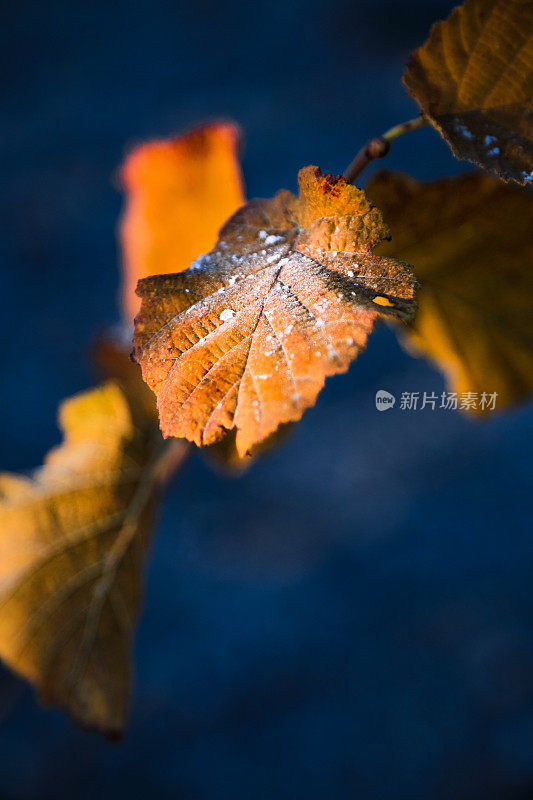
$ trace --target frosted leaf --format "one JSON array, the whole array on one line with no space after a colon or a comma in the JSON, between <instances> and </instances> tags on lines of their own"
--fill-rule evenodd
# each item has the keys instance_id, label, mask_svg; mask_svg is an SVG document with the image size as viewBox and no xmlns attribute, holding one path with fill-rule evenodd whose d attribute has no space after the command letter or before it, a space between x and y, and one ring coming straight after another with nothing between
<instances>
[{"instance_id":1,"label":"frosted leaf","mask_svg":"<svg viewBox=\"0 0 533 800\"><path fill-rule=\"evenodd\" d=\"M345 370L362 349L378 315L409 319L413 312L415 280L408 264L372 255L372 248L390 234L378 209L369 205L363 191L312 166L299 171L300 196L283 191L271 200L253 200L238 211L224 226L220 235L226 246L217 245L203 259L201 268L170 276L154 276L139 283L138 291L143 301L136 323L135 356L143 368L143 377L157 394L161 428L166 436L185 437L200 445L211 444L235 427L237 451L242 455L269 436L281 423L298 420L306 408L313 405L326 377ZM380 307L371 301L377 295L387 298L388 307Z\"/></svg>"},{"instance_id":2,"label":"frosted leaf","mask_svg":"<svg viewBox=\"0 0 533 800\"><path fill-rule=\"evenodd\" d=\"M471 161L502 180L525 183L524 175L533 169L533 2L529 0L467 0L453 9L447 19L433 25L426 43L411 54L404 76L404 82L426 118L446 140L457 158Z\"/></svg>"}]
</instances>

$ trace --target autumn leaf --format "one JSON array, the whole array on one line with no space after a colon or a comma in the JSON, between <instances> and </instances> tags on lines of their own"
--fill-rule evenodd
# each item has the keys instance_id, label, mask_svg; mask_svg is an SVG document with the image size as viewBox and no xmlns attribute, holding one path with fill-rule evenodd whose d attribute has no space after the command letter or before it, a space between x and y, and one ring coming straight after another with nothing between
<instances>
[{"instance_id":1,"label":"autumn leaf","mask_svg":"<svg viewBox=\"0 0 533 800\"><path fill-rule=\"evenodd\" d=\"M185 437L201 445L211 444L235 427L237 451L241 457L285 422L298 420L306 408L313 405L327 375L345 371L366 342L378 314L407 318L412 314L415 281L408 264L372 255L372 248L389 234L379 211L367 202L364 192L350 185L342 178L323 174L317 167L306 167L299 172L300 196L282 190L272 200L253 200L244 206L223 226L216 247L179 275L149 277L139 282L138 293L142 299L141 311L136 320L135 355L143 370L143 376L157 396L161 429L165 436Z\"/></svg>"},{"instance_id":2,"label":"autumn leaf","mask_svg":"<svg viewBox=\"0 0 533 800\"><path fill-rule=\"evenodd\" d=\"M407 342L417 352L426 354L447 375L450 389L459 392L498 392L497 409L529 397L533 391L533 318L531 310L533 301L533 198L529 192L508 186L482 174L469 174L425 184L399 174L383 173L374 178L367 189L369 197L380 206L392 230L392 244L384 243L379 250L385 255L392 252L412 262L421 286L417 295L418 311L408 327Z\"/></svg>"},{"instance_id":3,"label":"autumn leaf","mask_svg":"<svg viewBox=\"0 0 533 800\"><path fill-rule=\"evenodd\" d=\"M464 4L454 9L448 19L434 25L426 43L412 54L403 79L409 91L430 121L445 138L457 158L471 161L501 178L524 184L533 180L533 3L526 0L467 0Z\"/></svg>"},{"instance_id":4,"label":"autumn leaf","mask_svg":"<svg viewBox=\"0 0 533 800\"><path fill-rule=\"evenodd\" d=\"M152 274L175 273L187 268L191 261L214 245L220 225L244 202L241 172L237 154L239 136L236 126L226 123L212 123L198 128L172 139L149 142L134 149L126 160L121 173L122 182L126 193L127 204L120 228L120 236L123 254L123 279L122 302L128 322L132 322L139 306L135 290L138 279Z\"/></svg>"},{"instance_id":5,"label":"autumn leaf","mask_svg":"<svg viewBox=\"0 0 533 800\"><path fill-rule=\"evenodd\" d=\"M156 429L116 383L110 383L64 402L59 413L64 437L62 444L48 454L44 465L31 478L8 474L0 474L0 656L13 669L29 680L36 688L45 703L63 706L81 724L113 736L121 732L128 707L130 649L139 606L143 563L148 542L158 484L155 457L163 441Z\"/></svg>"}]
</instances>

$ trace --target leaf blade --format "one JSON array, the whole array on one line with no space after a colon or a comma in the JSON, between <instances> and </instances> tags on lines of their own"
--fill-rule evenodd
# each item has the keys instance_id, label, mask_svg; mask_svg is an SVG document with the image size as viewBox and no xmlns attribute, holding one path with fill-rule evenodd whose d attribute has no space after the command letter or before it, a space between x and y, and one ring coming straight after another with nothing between
<instances>
[{"instance_id":1,"label":"leaf blade","mask_svg":"<svg viewBox=\"0 0 533 800\"><path fill-rule=\"evenodd\" d=\"M464 4L455 8L447 19L434 25L425 44L413 52L402 78L409 92L419 104L423 113L446 140L457 158L470 161L506 181L511 180L523 185L533 180L533 5L521 0L467 0Z\"/></svg>"},{"instance_id":2,"label":"leaf blade","mask_svg":"<svg viewBox=\"0 0 533 800\"><path fill-rule=\"evenodd\" d=\"M322 174L317 168L309 167L299 171L300 196L282 190L271 200L250 201L222 227L218 244L186 272L169 276L155 276L140 281L138 291L143 303L136 321L135 356L143 370L143 377L157 395L162 434L188 438L200 446L212 444L235 427L237 450L242 457L274 432L280 424L299 420L304 410L313 404L327 376L346 370L363 346L378 314L408 316L412 313L415 281L407 264L371 255L373 246L388 233L378 210L371 207L362 192L339 178ZM378 303L385 294L388 308Z\"/></svg>"},{"instance_id":3,"label":"leaf blade","mask_svg":"<svg viewBox=\"0 0 533 800\"><path fill-rule=\"evenodd\" d=\"M44 465L31 479L5 474L0 476L0 656L9 666L32 683L45 703L65 707L78 722L114 737L122 732L129 699L129 663L132 637L140 600L142 567L152 522L157 492L149 467L157 446L157 432L116 384L110 383L65 401L60 412L63 443L48 454Z\"/></svg>"},{"instance_id":4,"label":"leaf blade","mask_svg":"<svg viewBox=\"0 0 533 800\"><path fill-rule=\"evenodd\" d=\"M528 192L501 183L488 176L474 173L424 184L399 173L381 173L374 177L367 189L369 196L383 209L393 234L392 242L379 246L382 253L394 252L412 262L421 285L418 295L418 309L401 340L410 352L424 355L446 374L449 389L458 392L498 392L498 408L510 406L529 397L533 391L533 325L531 311L533 295L533 248L530 233L533 222L533 199Z\"/></svg>"}]
</instances>

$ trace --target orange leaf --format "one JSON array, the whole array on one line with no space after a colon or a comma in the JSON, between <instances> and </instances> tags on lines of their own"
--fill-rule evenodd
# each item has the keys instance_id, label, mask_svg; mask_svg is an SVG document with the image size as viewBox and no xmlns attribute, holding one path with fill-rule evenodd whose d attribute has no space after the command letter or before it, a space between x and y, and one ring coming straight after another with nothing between
<instances>
[{"instance_id":1,"label":"orange leaf","mask_svg":"<svg viewBox=\"0 0 533 800\"><path fill-rule=\"evenodd\" d=\"M399 174L381 173L372 180L367 190L371 199L380 205L391 227L393 238L391 244L383 244L380 249L385 255L393 252L413 263L421 285L417 296L418 311L406 330L409 349L426 354L448 377L450 388L456 392L497 393L497 409L530 396L533 391L533 242L533 198L530 193L480 174L469 174L425 184Z\"/></svg>"},{"instance_id":2,"label":"orange leaf","mask_svg":"<svg viewBox=\"0 0 533 800\"><path fill-rule=\"evenodd\" d=\"M408 264L371 255L373 247L389 233L378 210L368 205L364 192L346 183L345 179L324 174L316 167L306 167L299 173L300 196L282 190L271 200L251 200L226 223L213 250L179 275L148 277L139 283L138 292L142 299L141 311L136 320L135 354L143 370L143 377L157 395L161 429L165 436L185 437L200 445L211 444L236 427L236 447L241 457L269 436L283 422L298 420L306 408L313 405L327 375L345 371L362 348L378 314L407 318L412 314L415 280Z\"/></svg>"},{"instance_id":3,"label":"orange leaf","mask_svg":"<svg viewBox=\"0 0 533 800\"><path fill-rule=\"evenodd\" d=\"M138 279L154 274L174 273L186 268L200 254L214 245L220 225L244 202L242 179L237 153L239 136L235 126L225 123L215 123L198 128L174 139L151 142L138 147L128 156L122 170L122 180L127 196L127 204L121 225L120 234L123 251L124 282L122 292L122 302L128 322L132 322L139 306L135 291Z\"/></svg>"},{"instance_id":4,"label":"orange leaf","mask_svg":"<svg viewBox=\"0 0 533 800\"><path fill-rule=\"evenodd\" d=\"M410 93L418 102L423 112L444 137L457 158L468 160L505 180L513 180L521 184L533 181L533 3L529 0L467 0L464 4L454 9L446 21L434 24L426 44L413 53L404 75L404 81Z\"/></svg>"}]
</instances>

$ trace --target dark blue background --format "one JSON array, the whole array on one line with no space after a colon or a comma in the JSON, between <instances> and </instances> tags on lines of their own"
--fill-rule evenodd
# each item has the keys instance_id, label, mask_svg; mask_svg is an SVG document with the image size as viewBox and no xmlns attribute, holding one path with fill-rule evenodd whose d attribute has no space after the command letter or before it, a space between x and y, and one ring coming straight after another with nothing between
<instances>
[{"instance_id":1,"label":"dark blue background","mask_svg":"<svg viewBox=\"0 0 533 800\"><path fill-rule=\"evenodd\" d=\"M2 798L176 797L197 800L269 799L453 800L533 797L533 599L531 531L531 405L480 424L446 411L375 411L376 389L442 391L443 379L425 363L405 356L391 330L380 328L348 375L332 379L289 441L236 480L213 473L196 454L168 495L150 561L146 604L136 644L136 686L128 737L116 747L75 729L59 712L37 708L30 690L4 672L0 682L0 790ZM118 278L115 230L121 202L112 177L128 145L149 137L169 135L212 117L238 120L245 134L244 169L249 196L268 196L282 185L294 189L297 168L310 162L340 172L367 138L417 113L399 82L409 50L423 41L432 20L447 15L452 3L436 0L271 0L267 2L188 0L13 2L1 2L1 267L2 379L0 387L2 469L27 469L59 438L54 419L59 400L92 384L85 350L96 330L115 321ZM462 170L435 133L424 129L395 143L387 165L425 179Z\"/></svg>"}]
</instances>

